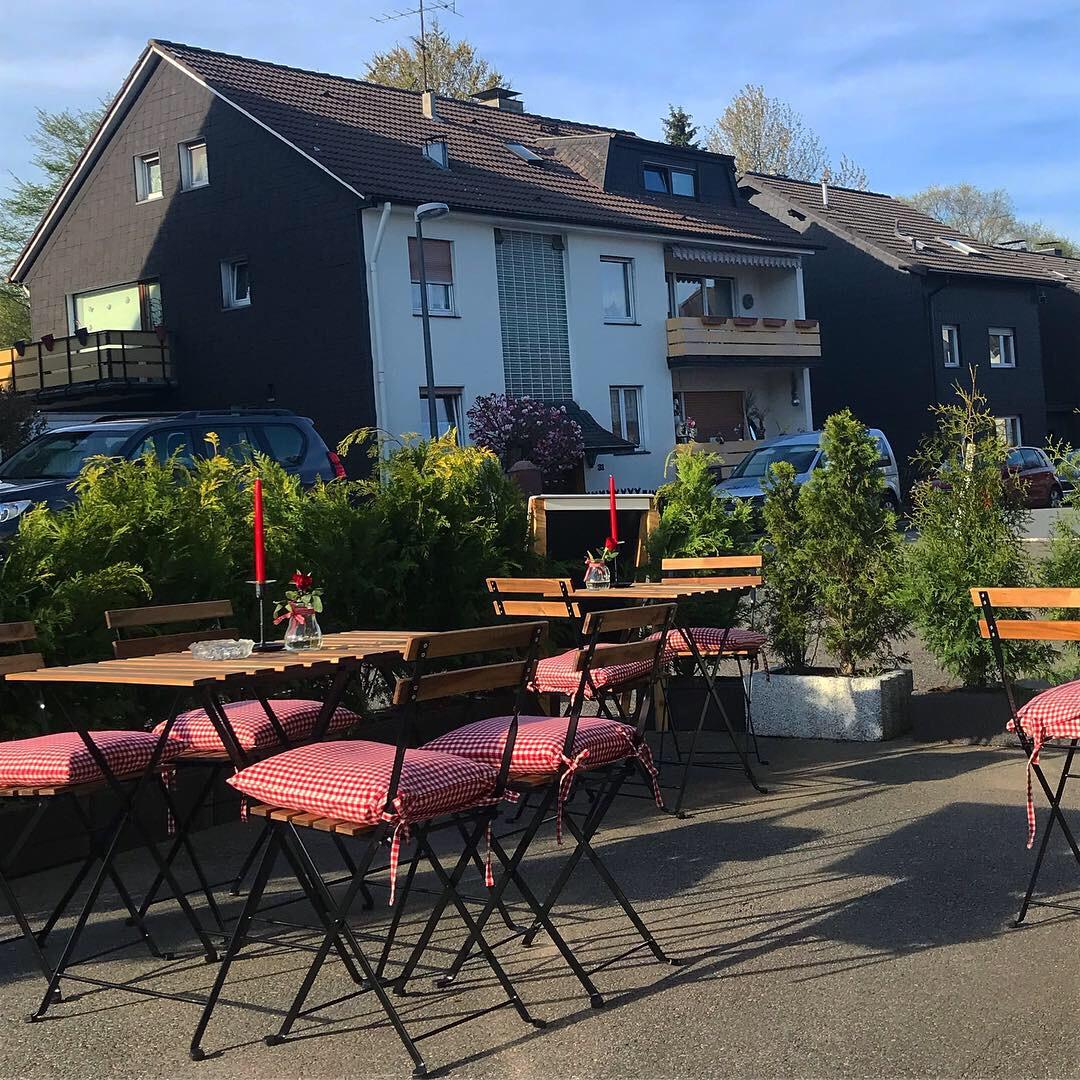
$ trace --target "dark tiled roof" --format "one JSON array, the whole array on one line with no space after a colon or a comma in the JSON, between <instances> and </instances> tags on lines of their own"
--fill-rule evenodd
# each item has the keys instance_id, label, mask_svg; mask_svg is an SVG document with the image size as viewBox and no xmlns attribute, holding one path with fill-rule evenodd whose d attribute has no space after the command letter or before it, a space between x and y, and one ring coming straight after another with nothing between
<instances>
[{"instance_id":1,"label":"dark tiled roof","mask_svg":"<svg viewBox=\"0 0 1080 1080\"><path fill-rule=\"evenodd\" d=\"M830 231L856 238L876 249L889 260L906 268L987 277L1043 281L1063 285L1063 277L1055 275L1050 262L1072 262L1030 252L1007 249L977 241L926 215L901 199L880 193L828 186L828 207L823 206L821 184L756 173L746 173L740 180L740 185L779 197ZM975 253L968 253L949 245L946 240L954 240L973 249ZM897 236L897 230L918 243Z\"/></svg>"},{"instance_id":2,"label":"dark tiled roof","mask_svg":"<svg viewBox=\"0 0 1080 1080\"><path fill-rule=\"evenodd\" d=\"M435 103L441 122L423 117L420 94L338 76L308 71L158 40L151 44L289 141L365 197L419 203L438 199L458 209L557 222L578 223L728 241L798 246L798 234L748 203L725 208L671 197L631 196L607 191L550 149L550 140L569 136L632 137L632 133L439 97ZM446 138L451 168L441 170L420 151L426 139ZM505 147L512 140L547 154L542 164L528 164Z\"/></svg>"},{"instance_id":3,"label":"dark tiled roof","mask_svg":"<svg viewBox=\"0 0 1080 1080\"><path fill-rule=\"evenodd\" d=\"M621 454L632 453L637 449L633 444L605 428L587 411L583 409L573 400L552 401L552 404L563 409L570 418L578 424L581 429L583 442L587 453L610 453Z\"/></svg>"}]
</instances>

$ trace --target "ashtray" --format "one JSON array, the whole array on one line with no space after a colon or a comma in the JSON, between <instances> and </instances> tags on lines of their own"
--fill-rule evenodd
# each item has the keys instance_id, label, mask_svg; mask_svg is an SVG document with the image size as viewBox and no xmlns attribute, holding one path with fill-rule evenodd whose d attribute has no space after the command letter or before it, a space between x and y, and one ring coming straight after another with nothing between
<instances>
[{"instance_id":1,"label":"ashtray","mask_svg":"<svg viewBox=\"0 0 1080 1080\"><path fill-rule=\"evenodd\" d=\"M254 645L254 641L250 639L226 639L195 642L190 647L191 655L200 660L215 661L238 660L245 659L251 655Z\"/></svg>"}]
</instances>

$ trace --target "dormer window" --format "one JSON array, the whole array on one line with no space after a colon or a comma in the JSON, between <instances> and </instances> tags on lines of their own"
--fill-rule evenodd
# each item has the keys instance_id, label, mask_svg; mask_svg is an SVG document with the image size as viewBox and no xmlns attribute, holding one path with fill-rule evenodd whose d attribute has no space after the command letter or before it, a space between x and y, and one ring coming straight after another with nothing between
<instances>
[{"instance_id":1,"label":"dormer window","mask_svg":"<svg viewBox=\"0 0 1080 1080\"><path fill-rule=\"evenodd\" d=\"M665 165L646 163L643 169L644 186L647 191L693 198L697 197L697 189L696 174L693 170L683 169Z\"/></svg>"},{"instance_id":2,"label":"dormer window","mask_svg":"<svg viewBox=\"0 0 1080 1080\"><path fill-rule=\"evenodd\" d=\"M423 150L425 156L440 168L444 169L448 169L448 145L446 139L430 139L425 142Z\"/></svg>"},{"instance_id":3,"label":"dormer window","mask_svg":"<svg viewBox=\"0 0 1080 1080\"><path fill-rule=\"evenodd\" d=\"M543 157L519 142L509 142L505 144L511 152L528 163L533 164L542 163Z\"/></svg>"}]
</instances>

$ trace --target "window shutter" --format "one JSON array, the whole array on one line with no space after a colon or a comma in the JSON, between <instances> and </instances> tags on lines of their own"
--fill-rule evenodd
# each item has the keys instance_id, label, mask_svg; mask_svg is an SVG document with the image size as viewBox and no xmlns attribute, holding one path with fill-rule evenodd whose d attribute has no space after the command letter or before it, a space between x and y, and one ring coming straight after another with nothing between
<instances>
[{"instance_id":1,"label":"window shutter","mask_svg":"<svg viewBox=\"0 0 1080 1080\"><path fill-rule=\"evenodd\" d=\"M739 391L685 391L683 397L685 417L696 419L699 441L706 441L717 435L722 435L725 440L737 438L737 430L743 426L743 393Z\"/></svg>"},{"instance_id":2,"label":"window shutter","mask_svg":"<svg viewBox=\"0 0 1080 1080\"><path fill-rule=\"evenodd\" d=\"M451 254L451 242L443 240L424 239L425 268L427 281L432 284L443 284L448 285L453 284ZM419 255L416 238L409 236L408 241L410 272L411 281L419 282L420 278Z\"/></svg>"}]
</instances>

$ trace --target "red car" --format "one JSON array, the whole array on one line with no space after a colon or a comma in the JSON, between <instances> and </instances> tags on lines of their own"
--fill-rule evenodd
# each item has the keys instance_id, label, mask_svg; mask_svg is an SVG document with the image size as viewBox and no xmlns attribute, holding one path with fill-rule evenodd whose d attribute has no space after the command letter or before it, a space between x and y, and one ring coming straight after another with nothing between
<instances>
[{"instance_id":1,"label":"red car","mask_svg":"<svg viewBox=\"0 0 1080 1080\"><path fill-rule=\"evenodd\" d=\"M1025 503L1030 508L1043 508L1060 506L1063 499L1063 489L1054 467L1048 456L1042 449L1030 447L1014 447L1009 450L1005 467L1008 474L1022 481L1025 486Z\"/></svg>"}]
</instances>

